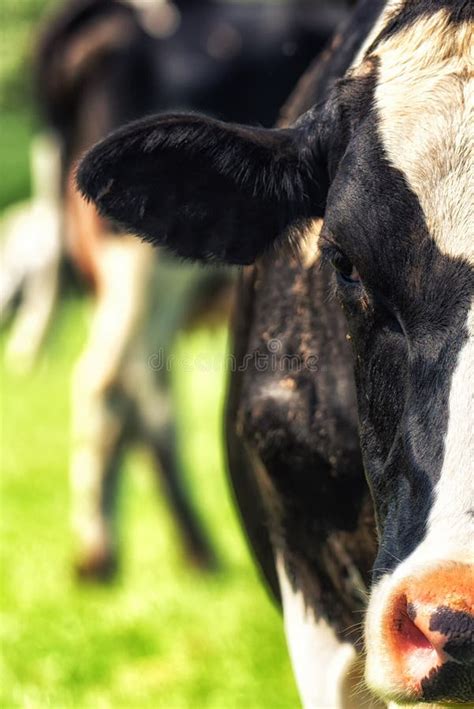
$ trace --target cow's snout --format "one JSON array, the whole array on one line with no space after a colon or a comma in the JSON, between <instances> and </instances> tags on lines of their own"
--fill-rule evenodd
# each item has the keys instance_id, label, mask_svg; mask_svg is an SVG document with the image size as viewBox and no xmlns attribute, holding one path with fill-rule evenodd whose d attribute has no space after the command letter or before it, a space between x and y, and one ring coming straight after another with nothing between
<instances>
[{"instance_id":1,"label":"cow's snout","mask_svg":"<svg viewBox=\"0 0 474 709\"><path fill-rule=\"evenodd\" d=\"M471 703L474 699L474 570L472 566L463 564L453 564L448 566L435 568L426 573L405 577L391 586L379 607L372 610L380 616L372 620L368 628L367 642L369 654L368 678L371 685L393 697L402 697L408 701L426 701ZM377 627L376 638L370 638L370 629ZM378 651L379 658L373 658Z\"/></svg>"},{"instance_id":2,"label":"cow's snout","mask_svg":"<svg viewBox=\"0 0 474 709\"><path fill-rule=\"evenodd\" d=\"M387 635L389 650L402 682L418 691L426 678L434 677L438 669L450 662L460 665L471 664L474 672L474 614L465 610L459 610L448 605L441 605L449 602L449 598L440 598L438 602L411 594L409 589L396 596L388 610L388 616L384 621L387 627Z\"/></svg>"}]
</instances>

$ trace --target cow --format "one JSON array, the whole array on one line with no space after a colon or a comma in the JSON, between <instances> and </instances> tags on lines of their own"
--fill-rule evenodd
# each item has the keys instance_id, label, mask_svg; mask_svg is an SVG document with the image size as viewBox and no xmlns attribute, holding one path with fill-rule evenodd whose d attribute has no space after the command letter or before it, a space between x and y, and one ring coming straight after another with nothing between
<instances>
[{"instance_id":1,"label":"cow","mask_svg":"<svg viewBox=\"0 0 474 709\"><path fill-rule=\"evenodd\" d=\"M287 123L271 130L185 114L161 115L127 126L91 150L77 172L79 189L107 217L153 244L165 246L184 258L244 266L238 289L234 329L237 370L231 379L227 417L230 472L247 529L265 574L282 601L286 635L304 707L364 706L367 697L348 696L364 663L365 683L377 700L392 707L417 704L473 706L474 698L474 324L473 5L461 0L362 0L286 109ZM288 367L288 357L299 357L299 367Z\"/></svg>"},{"instance_id":2,"label":"cow","mask_svg":"<svg viewBox=\"0 0 474 709\"><path fill-rule=\"evenodd\" d=\"M205 309L204 303L214 302L216 312L228 311L230 275L225 271L210 273L199 269L170 267L130 236L120 237L108 221L97 216L95 209L81 200L73 186L74 163L84 150L121 124L155 110L187 107L242 120L271 124L284 97L310 61L311 53L323 46L342 10L298 3L295 9L286 4L271 12L267 4L205 2L147 3L112 0L72 0L47 22L39 43L37 70L38 95L47 126L60 138L62 162L62 187L67 241L74 260L95 290L95 309L87 343L74 371L72 390L73 434L71 465L73 524L77 541L76 566L80 579L110 578L117 566L116 495L121 459L131 439L146 442L161 473L190 559L203 568L214 568L215 558L184 492L175 431L175 403L166 364L176 333ZM249 80L252 88L247 105L243 99ZM268 82L273 74L281 76L281 83ZM165 366L152 366L161 359Z\"/></svg>"}]
</instances>

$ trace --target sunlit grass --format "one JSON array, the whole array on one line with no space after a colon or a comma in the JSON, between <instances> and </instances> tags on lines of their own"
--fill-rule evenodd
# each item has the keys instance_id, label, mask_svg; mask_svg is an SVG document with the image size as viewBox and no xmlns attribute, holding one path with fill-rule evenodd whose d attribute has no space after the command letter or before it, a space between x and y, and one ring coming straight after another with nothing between
<instances>
[{"instance_id":1,"label":"sunlit grass","mask_svg":"<svg viewBox=\"0 0 474 709\"><path fill-rule=\"evenodd\" d=\"M121 493L123 557L120 579L110 588L78 588L70 571L71 541L68 522L68 396L70 367L82 344L91 306L85 301L67 300L36 371L26 379L2 373L1 596L2 664L0 706L5 707L182 707L222 709L229 707L296 707L297 702L279 619L257 577L238 528L226 484L219 441L223 387L222 375L213 371L175 371L175 382L182 402L180 424L183 460L187 465L191 490L223 561L223 571L210 578L187 568L175 539L173 523L158 494L146 451L136 449L127 457ZM223 356L226 334L220 330L217 335L201 332L180 339L177 354L185 357L212 352Z\"/></svg>"}]
</instances>

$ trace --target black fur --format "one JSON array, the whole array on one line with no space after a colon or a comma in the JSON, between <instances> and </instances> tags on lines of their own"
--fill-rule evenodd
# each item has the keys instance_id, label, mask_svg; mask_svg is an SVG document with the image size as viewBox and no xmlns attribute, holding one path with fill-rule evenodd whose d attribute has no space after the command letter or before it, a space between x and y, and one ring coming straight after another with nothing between
<instances>
[{"instance_id":1,"label":"black fur","mask_svg":"<svg viewBox=\"0 0 474 709\"><path fill-rule=\"evenodd\" d=\"M472 665L468 666L464 666L452 661L448 661L439 669L432 672L429 677L423 680L421 684L423 700L427 702L431 701L436 702L449 702L450 704L458 702L467 707L472 706L472 698L474 695L474 675Z\"/></svg>"},{"instance_id":2,"label":"black fur","mask_svg":"<svg viewBox=\"0 0 474 709\"><path fill-rule=\"evenodd\" d=\"M240 398L231 414L238 434L270 482L264 489L273 545L285 557L288 575L296 587L303 590L307 603L321 616L327 619L343 640L358 644L361 636L352 629L363 611L376 549L373 511L364 477L358 438L356 400L351 369L351 347L345 336L347 331L337 301L328 298L332 276L329 266L321 271L317 263L307 271L298 259L281 254L260 264L256 271L253 291L253 315L244 352L252 357L251 364L238 373ZM269 357L274 343L278 346L274 367L258 367L256 357ZM302 363L294 371L289 364L296 359Z\"/></svg>"},{"instance_id":3,"label":"black fur","mask_svg":"<svg viewBox=\"0 0 474 709\"><path fill-rule=\"evenodd\" d=\"M94 148L80 166L77 178L79 187L87 198L94 200L100 212L127 230L135 232L152 243L168 246L181 257L239 264L249 264L271 244L288 236L288 230L300 227L311 215L310 191L316 183L302 149L302 140L298 131L258 129L226 124L212 119L180 114L147 119L124 128Z\"/></svg>"}]
</instances>

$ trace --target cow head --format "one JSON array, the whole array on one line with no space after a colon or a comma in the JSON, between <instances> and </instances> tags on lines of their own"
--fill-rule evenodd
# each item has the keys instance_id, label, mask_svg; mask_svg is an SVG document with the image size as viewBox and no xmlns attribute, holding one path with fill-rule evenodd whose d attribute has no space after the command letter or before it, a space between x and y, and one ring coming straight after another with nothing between
<instances>
[{"instance_id":1,"label":"cow head","mask_svg":"<svg viewBox=\"0 0 474 709\"><path fill-rule=\"evenodd\" d=\"M410 21L382 29L321 106L313 108L290 129L270 130L232 125L193 115L157 116L127 127L94 148L82 164L77 177L82 191L97 204L101 212L152 243L168 246L181 257L241 264L252 263L262 252L297 243L314 217L325 216L319 252L334 265L335 281L353 345L362 449L377 516L380 542L366 624L367 682L382 698L403 702L470 702L474 701L474 277L473 66L468 54L472 39L466 18L454 20L445 8L435 13L410 17Z\"/></svg>"}]
</instances>

